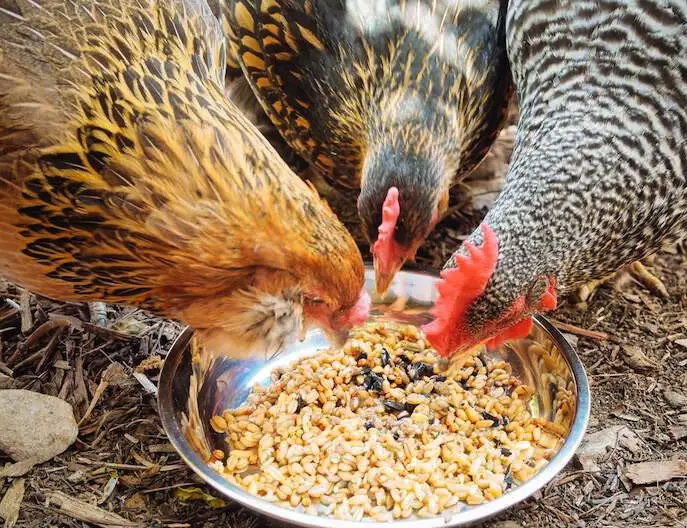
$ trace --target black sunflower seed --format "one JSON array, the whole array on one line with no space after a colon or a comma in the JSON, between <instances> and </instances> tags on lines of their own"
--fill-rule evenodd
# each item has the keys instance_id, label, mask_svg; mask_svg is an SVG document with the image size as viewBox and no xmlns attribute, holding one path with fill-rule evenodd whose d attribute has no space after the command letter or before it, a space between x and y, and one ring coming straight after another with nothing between
<instances>
[{"instance_id":1,"label":"black sunflower seed","mask_svg":"<svg viewBox=\"0 0 687 528\"><path fill-rule=\"evenodd\" d=\"M417 406L417 404L413 404L405 402L405 410L410 414L412 414L414 410Z\"/></svg>"},{"instance_id":2,"label":"black sunflower seed","mask_svg":"<svg viewBox=\"0 0 687 528\"><path fill-rule=\"evenodd\" d=\"M373 372L369 371L365 375L363 382L364 388L369 391L378 392L382 390L383 386L383 378Z\"/></svg>"},{"instance_id":3,"label":"black sunflower seed","mask_svg":"<svg viewBox=\"0 0 687 528\"><path fill-rule=\"evenodd\" d=\"M373 422L371 420L367 420L364 425L367 430L368 430L375 427Z\"/></svg>"},{"instance_id":4,"label":"black sunflower seed","mask_svg":"<svg viewBox=\"0 0 687 528\"><path fill-rule=\"evenodd\" d=\"M430 379L436 382L445 382L447 378L445 377L447 376L439 375L432 375Z\"/></svg>"},{"instance_id":5,"label":"black sunflower seed","mask_svg":"<svg viewBox=\"0 0 687 528\"><path fill-rule=\"evenodd\" d=\"M551 400L551 401L555 401L556 397L558 393L558 386L551 382L548 385L549 398L550 396Z\"/></svg>"},{"instance_id":6,"label":"black sunflower seed","mask_svg":"<svg viewBox=\"0 0 687 528\"><path fill-rule=\"evenodd\" d=\"M493 421L492 422L494 427L498 426L503 425L503 419L499 417L493 415L485 411L481 414L483 414L484 419Z\"/></svg>"},{"instance_id":7,"label":"black sunflower seed","mask_svg":"<svg viewBox=\"0 0 687 528\"><path fill-rule=\"evenodd\" d=\"M487 358L483 355L485 354L481 353L480 354L478 357L484 366L485 367L487 367L488 363L487 362Z\"/></svg>"},{"instance_id":8,"label":"black sunflower seed","mask_svg":"<svg viewBox=\"0 0 687 528\"><path fill-rule=\"evenodd\" d=\"M434 374L433 367L425 363L420 362L409 365L407 368L409 378L413 381L417 381L427 376L428 377Z\"/></svg>"},{"instance_id":9,"label":"black sunflower seed","mask_svg":"<svg viewBox=\"0 0 687 528\"><path fill-rule=\"evenodd\" d=\"M362 351L357 357L356 359L359 361L360 360L367 359L367 357L368 357L366 352Z\"/></svg>"},{"instance_id":10,"label":"black sunflower seed","mask_svg":"<svg viewBox=\"0 0 687 528\"><path fill-rule=\"evenodd\" d=\"M296 412L297 414L307 405L300 395L299 394L297 401L297 407Z\"/></svg>"},{"instance_id":11,"label":"black sunflower seed","mask_svg":"<svg viewBox=\"0 0 687 528\"><path fill-rule=\"evenodd\" d=\"M506 491L510 489L514 483L514 481L512 473L511 465L508 465L504 479L505 487Z\"/></svg>"},{"instance_id":12,"label":"black sunflower seed","mask_svg":"<svg viewBox=\"0 0 687 528\"><path fill-rule=\"evenodd\" d=\"M386 347L383 347L383 349L381 355L382 366L386 366L390 364L391 364L391 357Z\"/></svg>"},{"instance_id":13,"label":"black sunflower seed","mask_svg":"<svg viewBox=\"0 0 687 528\"><path fill-rule=\"evenodd\" d=\"M501 451L502 455L508 457L512 455L512 451L507 448L501 448Z\"/></svg>"}]
</instances>

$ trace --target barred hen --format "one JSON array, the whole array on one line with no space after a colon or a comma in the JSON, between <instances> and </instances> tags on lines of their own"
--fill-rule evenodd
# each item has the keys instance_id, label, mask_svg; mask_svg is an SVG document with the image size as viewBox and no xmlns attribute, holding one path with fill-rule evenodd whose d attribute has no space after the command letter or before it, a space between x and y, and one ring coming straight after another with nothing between
<instances>
[{"instance_id":1,"label":"barred hen","mask_svg":"<svg viewBox=\"0 0 687 528\"><path fill-rule=\"evenodd\" d=\"M639 0L516 0L510 2L507 24L508 53L520 106L520 119L511 163L502 192L480 227L446 264L434 312L435 320L425 328L428 338L441 353L449 355L485 341L495 342L527 335L532 325L531 314L555 309L558 297L592 281L599 280L659 249L662 243L680 239L687 226L687 4L681 0L650 2Z\"/></svg>"},{"instance_id":2,"label":"barred hen","mask_svg":"<svg viewBox=\"0 0 687 528\"><path fill-rule=\"evenodd\" d=\"M391 1L351 0L224 0L225 29L233 46L235 56L266 112L292 148L314 166L332 188L360 189L357 209L374 257L378 292L385 292L397 270L410 258L446 211L449 188L467 174L483 159L503 124L513 89L505 51L505 0L487 0L455 2L446 0Z\"/></svg>"},{"instance_id":3,"label":"barred hen","mask_svg":"<svg viewBox=\"0 0 687 528\"><path fill-rule=\"evenodd\" d=\"M218 21L202 0L50 0L39 3L20 0L0 0L0 231L0 270L7 278L45 296L63 300L104 301L138 306L194 326L208 342L222 343L224 351L232 355L274 352L312 322L341 333L365 317L367 297L361 294L364 278L362 257L349 234L312 189L292 172L224 94L225 38Z\"/></svg>"}]
</instances>

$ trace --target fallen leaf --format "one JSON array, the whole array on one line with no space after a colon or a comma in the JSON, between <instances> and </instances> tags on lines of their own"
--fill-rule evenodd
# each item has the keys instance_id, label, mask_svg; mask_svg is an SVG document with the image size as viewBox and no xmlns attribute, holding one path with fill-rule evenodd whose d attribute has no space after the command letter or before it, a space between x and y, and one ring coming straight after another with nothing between
<instances>
[{"instance_id":1,"label":"fallen leaf","mask_svg":"<svg viewBox=\"0 0 687 528\"><path fill-rule=\"evenodd\" d=\"M625 426L613 426L608 428L598 431L587 436L578 450L577 457L580 463L585 470L592 471L599 471L599 467L596 461L606 454L608 449L619 445L635 454L641 450L641 441L634 431Z\"/></svg>"},{"instance_id":2,"label":"fallen leaf","mask_svg":"<svg viewBox=\"0 0 687 528\"><path fill-rule=\"evenodd\" d=\"M657 363L649 358L639 347L631 345L626 345L622 347L623 349L625 362L632 368L636 370L648 370L657 368Z\"/></svg>"},{"instance_id":3,"label":"fallen leaf","mask_svg":"<svg viewBox=\"0 0 687 528\"><path fill-rule=\"evenodd\" d=\"M132 383L129 375L125 367L120 363L112 362L102 374L101 378L103 382L107 383L109 385L121 388L129 385Z\"/></svg>"},{"instance_id":4,"label":"fallen leaf","mask_svg":"<svg viewBox=\"0 0 687 528\"><path fill-rule=\"evenodd\" d=\"M22 504L25 491L25 479L16 479L11 485L0 502L0 518L4 519L4 528L13 528L18 519L21 505Z\"/></svg>"},{"instance_id":5,"label":"fallen leaf","mask_svg":"<svg viewBox=\"0 0 687 528\"><path fill-rule=\"evenodd\" d=\"M104 488L101 496L97 502L97 505L101 505L105 503L110 497L113 493L119 480L117 476L113 474L110 478Z\"/></svg>"},{"instance_id":6,"label":"fallen leaf","mask_svg":"<svg viewBox=\"0 0 687 528\"><path fill-rule=\"evenodd\" d=\"M672 390L666 390L664 393L664 397L671 407L678 409L685 407L687 407L687 396Z\"/></svg>"},{"instance_id":7,"label":"fallen leaf","mask_svg":"<svg viewBox=\"0 0 687 528\"><path fill-rule=\"evenodd\" d=\"M175 493L177 498L182 501L185 502L192 500L202 500L212 508L216 509L225 507L226 503L223 499L215 497L205 492L199 488L196 487L192 488L178 488Z\"/></svg>"},{"instance_id":8,"label":"fallen leaf","mask_svg":"<svg viewBox=\"0 0 687 528\"><path fill-rule=\"evenodd\" d=\"M145 498L145 496L141 493L137 493L125 500L124 505L127 509L134 510L143 510L147 508L147 504Z\"/></svg>"},{"instance_id":9,"label":"fallen leaf","mask_svg":"<svg viewBox=\"0 0 687 528\"><path fill-rule=\"evenodd\" d=\"M624 473L634 484L638 485L668 481L674 478L687 477L687 460L673 459L675 460L660 460L643 462L630 465L625 469Z\"/></svg>"},{"instance_id":10,"label":"fallen leaf","mask_svg":"<svg viewBox=\"0 0 687 528\"><path fill-rule=\"evenodd\" d=\"M132 382L124 366L117 362L112 362L101 375L101 380L95 389L90 403L85 413L81 418L79 422L79 426L84 423L91 414L99 400L108 387L112 386L120 388L124 387Z\"/></svg>"},{"instance_id":11,"label":"fallen leaf","mask_svg":"<svg viewBox=\"0 0 687 528\"><path fill-rule=\"evenodd\" d=\"M687 348L687 339L679 339L675 341L674 342L674 343L680 346Z\"/></svg>"}]
</instances>

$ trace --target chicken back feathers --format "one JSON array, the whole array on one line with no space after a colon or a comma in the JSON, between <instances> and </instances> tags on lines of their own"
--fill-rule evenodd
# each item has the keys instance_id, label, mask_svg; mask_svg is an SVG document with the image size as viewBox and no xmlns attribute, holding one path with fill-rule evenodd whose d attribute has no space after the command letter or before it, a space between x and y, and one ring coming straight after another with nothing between
<instances>
[{"instance_id":1,"label":"chicken back feathers","mask_svg":"<svg viewBox=\"0 0 687 528\"><path fill-rule=\"evenodd\" d=\"M362 259L352 239L315 191L293 174L259 133L224 96L225 44L220 24L201 0L52 0L39 5L29 0L0 0L0 207L0 268L6 277L43 295L64 300L98 300L136 305L200 328L219 327L260 339L275 328L285 306L291 327L309 300L342 323L359 300L364 278ZM272 345L285 336L280 329Z\"/></svg>"},{"instance_id":2,"label":"chicken back feathers","mask_svg":"<svg viewBox=\"0 0 687 528\"><path fill-rule=\"evenodd\" d=\"M412 255L447 209L449 187L467 174L483 159L503 124L512 91L505 50L505 2L494 0L452 2L441 0L225 0L225 26L237 58L269 117L293 149L316 167L330 185L362 190L357 206L378 267L388 282L404 260ZM383 208L396 208L390 194L396 193L400 213L383 227ZM394 234L386 241L377 240L380 229Z\"/></svg>"},{"instance_id":3,"label":"chicken back feathers","mask_svg":"<svg viewBox=\"0 0 687 528\"><path fill-rule=\"evenodd\" d=\"M526 333L530 314L555 309L557 296L572 291L588 281L605 278L623 266L644 257L683 235L687 225L687 6L682 0L668 0L661 2L600 0L593 1L511 0L507 24L508 51L519 100L521 116L506 184L480 229L467 242L481 247L488 232L498 242L490 279L480 294L466 307L463 302L460 274L474 274L468 247L461 248L446 264L434 321L427 327L428 337L446 355L506 332L514 338Z\"/></svg>"}]
</instances>

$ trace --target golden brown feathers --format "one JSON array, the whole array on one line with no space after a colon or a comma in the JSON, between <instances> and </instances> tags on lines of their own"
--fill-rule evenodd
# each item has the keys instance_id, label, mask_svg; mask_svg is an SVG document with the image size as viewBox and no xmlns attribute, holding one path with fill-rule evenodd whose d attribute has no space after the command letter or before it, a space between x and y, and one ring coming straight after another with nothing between
<instances>
[{"instance_id":1,"label":"golden brown feathers","mask_svg":"<svg viewBox=\"0 0 687 528\"><path fill-rule=\"evenodd\" d=\"M357 208L377 263L388 278L411 256L445 212L449 188L472 171L485 156L503 124L512 89L505 48L505 0L450 1L446 0L225 0L223 14L232 50L269 118L294 150L318 169L330 185L361 190ZM382 226L384 204L398 211L387 227ZM380 244L382 230L393 234L393 239Z\"/></svg>"},{"instance_id":2,"label":"golden brown feathers","mask_svg":"<svg viewBox=\"0 0 687 528\"><path fill-rule=\"evenodd\" d=\"M436 143L447 142L452 165L467 173L481 159L498 132L511 92L503 41L502 15L505 10L500 1L448 2L433 0L410 2L399 0L384 3L384 10L376 1L276 0L229 0L224 3L225 25L236 57L242 66L270 117L295 148L325 172L337 177L339 185L360 186L360 168L368 150L380 142L391 142L412 152L422 152ZM414 97L418 99L433 98L436 107L421 119L408 119L414 111L407 104Z\"/></svg>"},{"instance_id":3,"label":"golden brown feathers","mask_svg":"<svg viewBox=\"0 0 687 528\"><path fill-rule=\"evenodd\" d=\"M355 305L363 282L362 260L353 240L313 190L295 176L262 137L224 96L225 45L219 24L201 0L109 0L100 2L55 0L38 4L22 0L0 0L0 199L0 266L7 277L45 295L63 299L96 299L140 305L167 316L180 318L197 327L234 327L238 311L246 309L244 298L256 300L256 293L295 300L319 299L335 312Z\"/></svg>"}]
</instances>

